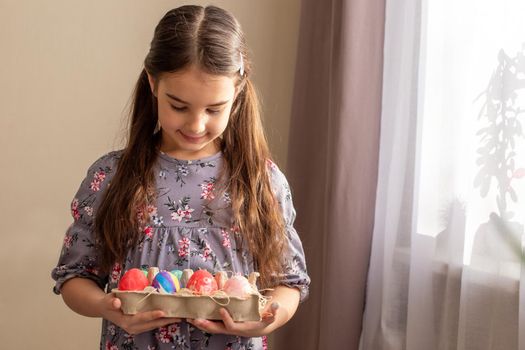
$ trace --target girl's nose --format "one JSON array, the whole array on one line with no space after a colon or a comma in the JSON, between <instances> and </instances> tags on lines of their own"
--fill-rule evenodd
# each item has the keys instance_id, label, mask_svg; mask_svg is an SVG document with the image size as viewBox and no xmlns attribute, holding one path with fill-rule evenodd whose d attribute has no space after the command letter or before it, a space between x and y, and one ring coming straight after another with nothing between
<instances>
[{"instance_id":1,"label":"girl's nose","mask_svg":"<svg viewBox=\"0 0 525 350\"><path fill-rule=\"evenodd\" d=\"M193 115L187 124L187 130L196 135L203 133L205 131L206 119L207 117L203 114L198 113L200 114L194 115Z\"/></svg>"}]
</instances>

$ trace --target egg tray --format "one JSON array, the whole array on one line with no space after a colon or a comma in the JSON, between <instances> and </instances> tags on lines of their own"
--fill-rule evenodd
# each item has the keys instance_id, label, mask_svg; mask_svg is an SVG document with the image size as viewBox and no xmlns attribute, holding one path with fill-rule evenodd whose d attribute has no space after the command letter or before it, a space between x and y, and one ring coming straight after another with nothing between
<instances>
[{"instance_id":1,"label":"egg tray","mask_svg":"<svg viewBox=\"0 0 525 350\"><path fill-rule=\"evenodd\" d=\"M220 308L226 308L234 321L260 321L262 311L266 305L267 299L260 295L250 295L244 298L220 295L213 296L195 295L188 295L166 294L157 292L145 291L123 291L116 289L111 291L122 301L121 308L124 314L132 315L138 312L161 310L165 312L167 317L199 319L220 320L221 317L219 312Z\"/></svg>"}]
</instances>

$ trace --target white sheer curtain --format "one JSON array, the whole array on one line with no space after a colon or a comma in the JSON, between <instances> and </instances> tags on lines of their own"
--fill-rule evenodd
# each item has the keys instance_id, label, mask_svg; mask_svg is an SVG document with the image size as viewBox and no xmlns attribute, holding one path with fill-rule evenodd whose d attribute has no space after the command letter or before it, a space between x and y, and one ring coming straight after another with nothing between
<instances>
[{"instance_id":1,"label":"white sheer curtain","mask_svg":"<svg viewBox=\"0 0 525 350\"><path fill-rule=\"evenodd\" d=\"M422 350L443 349L502 350L525 349L525 287L525 274L523 252L525 213L525 140L523 130L525 117L525 0L422 0L387 0L385 32L384 73L379 172L374 232L361 345L361 350L400 349Z\"/></svg>"}]
</instances>

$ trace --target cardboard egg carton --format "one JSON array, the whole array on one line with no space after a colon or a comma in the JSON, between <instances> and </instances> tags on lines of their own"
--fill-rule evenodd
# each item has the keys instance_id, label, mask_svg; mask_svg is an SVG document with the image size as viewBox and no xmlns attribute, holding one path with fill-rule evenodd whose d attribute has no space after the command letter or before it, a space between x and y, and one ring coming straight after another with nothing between
<instances>
[{"instance_id":1,"label":"cardboard egg carton","mask_svg":"<svg viewBox=\"0 0 525 350\"><path fill-rule=\"evenodd\" d=\"M121 308L124 314L132 315L140 312L157 310L161 310L165 312L167 317L189 318L194 319L196 318L214 320L220 320L221 317L219 312L220 308L225 308L230 314L234 321L260 321L262 311L269 299L259 294L250 294L242 298L241 297L229 296L220 291L211 295L192 295L189 290L183 289L179 292L175 294L169 294L161 293L152 288L148 287L148 289L143 291L123 291L116 289L112 290L116 297L120 299L122 304ZM251 273L248 279L253 286L259 273Z\"/></svg>"}]
</instances>

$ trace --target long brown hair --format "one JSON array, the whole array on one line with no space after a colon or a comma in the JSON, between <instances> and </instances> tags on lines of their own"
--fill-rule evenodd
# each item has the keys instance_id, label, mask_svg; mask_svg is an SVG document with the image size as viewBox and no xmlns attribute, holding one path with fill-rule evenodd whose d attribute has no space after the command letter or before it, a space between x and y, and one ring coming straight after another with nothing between
<instances>
[{"instance_id":1,"label":"long brown hair","mask_svg":"<svg viewBox=\"0 0 525 350\"><path fill-rule=\"evenodd\" d=\"M228 175L222 180L232 200L233 219L249 249L259 272L261 285L267 287L274 285L283 268L282 253L286 237L284 221L272 189L267 162L271 157L262 126L257 94L250 80L251 67L243 34L239 24L233 16L226 11L214 6L203 7L187 5L168 11L157 25L144 66L134 90L127 144L119 161L118 168L95 219L95 230L100 247L101 269L107 272L115 262L123 262L129 250L139 242L140 236L139 214L144 207L154 199L155 178L152 170L158 154L161 137L157 129L157 101L150 89L147 72L157 81L163 73L179 71L193 65L210 74L236 77L237 97L233 104L228 125L222 137L221 146L226 165L223 173Z\"/></svg>"}]
</instances>

